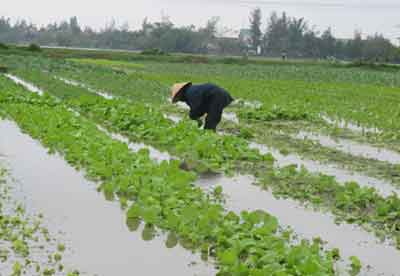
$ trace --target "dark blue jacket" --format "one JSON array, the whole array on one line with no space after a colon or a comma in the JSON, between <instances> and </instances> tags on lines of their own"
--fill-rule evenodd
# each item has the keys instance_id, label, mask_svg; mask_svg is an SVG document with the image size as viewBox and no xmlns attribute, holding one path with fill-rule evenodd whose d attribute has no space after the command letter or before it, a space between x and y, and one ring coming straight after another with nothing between
<instances>
[{"instance_id":1,"label":"dark blue jacket","mask_svg":"<svg viewBox=\"0 0 400 276\"><path fill-rule=\"evenodd\" d=\"M185 89L182 100L187 103L190 107L190 118L194 120L199 118L206 113L210 114L212 112L220 112L234 100L228 92L222 88L210 83L205 83L207 84L192 85Z\"/></svg>"}]
</instances>

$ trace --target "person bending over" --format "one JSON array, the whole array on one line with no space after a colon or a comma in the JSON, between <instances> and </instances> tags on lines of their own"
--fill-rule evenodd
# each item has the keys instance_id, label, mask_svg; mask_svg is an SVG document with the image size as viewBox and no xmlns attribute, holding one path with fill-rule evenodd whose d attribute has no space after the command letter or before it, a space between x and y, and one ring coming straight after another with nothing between
<instances>
[{"instance_id":1,"label":"person bending over","mask_svg":"<svg viewBox=\"0 0 400 276\"><path fill-rule=\"evenodd\" d=\"M190 82L183 83L176 83L171 88L171 92L172 102L175 103L179 101L184 102L190 107L190 111L189 116L192 120L196 120L201 128L202 122L200 118L206 114L205 124L204 128L215 131L217 126L220 122L222 117L223 109L232 103L234 100L226 90L214 84L209 83L194 85Z\"/></svg>"}]
</instances>

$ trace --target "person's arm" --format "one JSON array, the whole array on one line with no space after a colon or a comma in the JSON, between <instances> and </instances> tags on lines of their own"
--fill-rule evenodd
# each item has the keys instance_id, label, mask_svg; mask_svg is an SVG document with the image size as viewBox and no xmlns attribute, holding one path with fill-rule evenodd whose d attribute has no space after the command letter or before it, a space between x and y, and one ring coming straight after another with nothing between
<instances>
[{"instance_id":1,"label":"person's arm","mask_svg":"<svg viewBox=\"0 0 400 276\"><path fill-rule=\"evenodd\" d=\"M189 115L190 119L195 120L197 120L205 114L205 109L204 111L201 105L195 107L190 109L190 111Z\"/></svg>"},{"instance_id":2,"label":"person's arm","mask_svg":"<svg viewBox=\"0 0 400 276\"><path fill-rule=\"evenodd\" d=\"M189 117L193 120L199 120L199 118L203 116L207 111L207 103L206 98L208 93L207 88L208 87L200 86L195 87L197 88L192 87L189 89L191 89L186 96L186 102L190 107Z\"/></svg>"}]
</instances>

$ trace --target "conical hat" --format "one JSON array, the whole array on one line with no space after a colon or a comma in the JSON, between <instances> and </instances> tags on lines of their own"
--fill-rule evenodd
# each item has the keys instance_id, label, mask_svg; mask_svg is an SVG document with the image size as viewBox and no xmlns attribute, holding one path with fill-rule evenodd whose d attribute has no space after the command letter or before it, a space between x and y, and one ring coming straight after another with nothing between
<instances>
[{"instance_id":1,"label":"conical hat","mask_svg":"<svg viewBox=\"0 0 400 276\"><path fill-rule=\"evenodd\" d=\"M184 88L192 84L191 82L185 82L181 83L178 83L174 84L171 88L171 94L172 102L175 103L178 99L178 97L181 91L183 91Z\"/></svg>"}]
</instances>

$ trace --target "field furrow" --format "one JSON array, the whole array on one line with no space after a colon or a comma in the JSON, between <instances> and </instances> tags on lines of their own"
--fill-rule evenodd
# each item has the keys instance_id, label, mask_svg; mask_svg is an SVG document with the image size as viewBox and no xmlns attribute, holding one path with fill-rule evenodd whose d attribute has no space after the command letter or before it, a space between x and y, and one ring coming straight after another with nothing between
<instances>
[{"instance_id":1,"label":"field furrow","mask_svg":"<svg viewBox=\"0 0 400 276\"><path fill-rule=\"evenodd\" d=\"M251 173L258 176L258 185L266 189L271 189L276 196L290 197L299 201L328 209L336 216L337 221L345 221L358 224L374 232L377 236L382 238L388 235L397 242L397 215L393 217L394 212L398 212L400 199L394 194L387 197L382 197L372 188L364 188L353 182L342 184L338 183L335 178L320 174L313 174L304 169L298 170L292 166L281 168L274 168L271 154L265 157L256 155L253 159L246 159L245 156L249 156L249 144L237 137L229 136L221 136L202 132L183 122L177 125L164 119L161 113L149 105L136 105L120 100L107 100L92 94L88 97L72 98L68 101L68 105L110 130L125 135L133 142L144 141L156 147L165 150L181 158L191 169L190 164L208 164L215 157L220 159L221 155L209 156L202 154L203 147L198 148L192 144L180 144L180 141L187 141L185 131L189 130L191 134L196 133L196 137L208 149L218 144L219 149L212 152L228 153L234 148L238 153L222 156L221 163L215 162L213 167L206 167L207 170L228 171L235 170L242 173ZM65 83L52 80L53 89L62 87ZM158 129L143 126L150 122L157 122ZM205 172L202 166L196 168L196 165L193 169ZM229 164L235 167L223 166L219 164ZM237 146L232 146L227 143L231 142ZM186 154L190 152L190 160ZM241 145L244 151L236 145ZM56 89L51 93L57 93ZM167 141L162 139L168 137ZM191 138L192 142L197 140ZM386 211L382 213L384 207Z\"/></svg>"},{"instance_id":2,"label":"field furrow","mask_svg":"<svg viewBox=\"0 0 400 276\"><path fill-rule=\"evenodd\" d=\"M0 60L4 73L0 77L0 158L7 161L31 209L43 211L44 215L64 230L74 252L63 255L63 261L70 267L77 265L83 274L117 275L135 272L141 274L247 276L276 275L340 275L395 276L400 270L400 80L397 67L376 66L372 67L306 62L250 62L187 56L95 53L53 50L35 53L0 55ZM217 133L206 131L188 117L189 107L182 103L172 104L168 93L172 84L185 81L200 83L211 82L225 88L236 100L225 109ZM0 248L4 244L0 231ZM0 249L0 261L5 253Z\"/></svg>"},{"instance_id":3,"label":"field furrow","mask_svg":"<svg viewBox=\"0 0 400 276\"><path fill-rule=\"evenodd\" d=\"M132 220L143 219L150 230L156 226L166 230L177 237L185 248L202 251L205 256L211 255L216 258L221 273L233 273L246 270L250 273L275 273L279 271L298 271L302 273L321 275L333 274L333 256L322 252L318 243L303 242L297 246L289 245L290 235L286 232L279 233L276 219L263 211L243 212L238 216L231 212L224 212L223 207L190 183L194 180L194 175L180 170L177 162L157 164L149 158L147 151L131 152L126 144L115 141L101 131L92 123L76 116L67 109L50 98L19 91L2 78L1 108L6 114L15 120L22 129L38 140L52 152L59 152L72 165L77 168L84 168L88 178L101 182L101 189L109 196L117 195L122 205L127 207L127 217ZM268 262L261 257L269 255ZM296 262L290 256L296 256ZM215 197L220 193L215 190ZM310 268L310 261L314 264Z\"/></svg>"}]
</instances>

